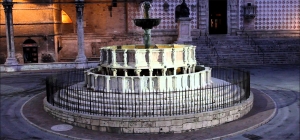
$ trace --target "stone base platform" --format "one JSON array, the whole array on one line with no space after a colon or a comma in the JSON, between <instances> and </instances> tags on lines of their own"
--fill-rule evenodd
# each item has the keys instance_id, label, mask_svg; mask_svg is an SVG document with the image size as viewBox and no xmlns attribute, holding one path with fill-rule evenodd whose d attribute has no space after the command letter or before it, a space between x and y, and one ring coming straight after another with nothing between
<instances>
[{"instance_id":1,"label":"stone base platform","mask_svg":"<svg viewBox=\"0 0 300 140\"><path fill-rule=\"evenodd\" d=\"M74 128L70 130L61 132L55 132L51 130L51 126L56 125L61 123L43 110L42 100L45 96L45 94L40 94L34 97L30 100L23 106L22 111L24 118L30 123L43 130L60 135L71 138L75 138L92 139L98 137L105 139L150 139L191 139L198 138L196 139L218 138L222 138L226 137L249 130L253 129L269 121L274 115L276 111L275 106L271 98L259 91L255 89L252 89L253 95L255 99L253 105L253 109L247 114L243 117L237 120L224 124L204 129L194 130L190 132L179 134L166 134L162 135L152 134L143 135L133 134L122 134L122 135L96 131L89 130L87 129L74 126Z\"/></svg>"}]
</instances>

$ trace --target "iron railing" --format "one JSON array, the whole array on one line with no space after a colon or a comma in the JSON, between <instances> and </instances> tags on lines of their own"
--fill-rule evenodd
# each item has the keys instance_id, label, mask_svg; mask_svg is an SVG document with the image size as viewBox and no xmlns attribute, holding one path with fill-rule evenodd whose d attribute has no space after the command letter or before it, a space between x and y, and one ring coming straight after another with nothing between
<instances>
[{"instance_id":1,"label":"iron railing","mask_svg":"<svg viewBox=\"0 0 300 140\"><path fill-rule=\"evenodd\" d=\"M246 31L245 32L243 28L242 30L242 34L245 38L245 39L249 46L250 45L253 49L254 47L254 51L259 55L262 55L262 61L264 64L265 55L264 50L260 47L258 43L256 43L256 41L252 38L254 37L251 37Z\"/></svg>"},{"instance_id":2,"label":"iron railing","mask_svg":"<svg viewBox=\"0 0 300 140\"><path fill-rule=\"evenodd\" d=\"M216 65L219 66L219 62L220 58L219 54L216 48L213 44L210 37L209 37L207 32L205 32L205 38L206 46L208 46L208 48L211 48L211 54L212 54L217 57L217 59L216 62L217 60Z\"/></svg>"},{"instance_id":3,"label":"iron railing","mask_svg":"<svg viewBox=\"0 0 300 140\"><path fill-rule=\"evenodd\" d=\"M69 111L94 115L120 117L146 117L169 116L191 114L215 110L230 107L240 103L247 99L250 95L250 77L249 72L243 70L230 68L222 68L218 67L216 68L212 68L212 76L218 79L213 79L214 83L205 87L194 89L186 89L174 91L165 91L161 92L155 91L147 91L139 93L127 91L124 93L117 91L94 91L79 85L84 85L84 70L79 70L67 71L46 77L46 87L47 101L52 105Z\"/></svg>"}]
</instances>

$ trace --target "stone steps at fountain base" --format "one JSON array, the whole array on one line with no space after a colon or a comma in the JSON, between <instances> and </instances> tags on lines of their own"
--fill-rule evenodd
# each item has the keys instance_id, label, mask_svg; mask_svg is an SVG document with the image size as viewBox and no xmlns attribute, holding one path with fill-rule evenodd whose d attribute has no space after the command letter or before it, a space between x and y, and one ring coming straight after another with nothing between
<instances>
[{"instance_id":1,"label":"stone steps at fountain base","mask_svg":"<svg viewBox=\"0 0 300 140\"><path fill-rule=\"evenodd\" d=\"M162 108L177 108L181 109L181 108L185 110L185 108L193 106L209 106L214 104L214 106L221 106L221 104L228 104L232 102L238 102L240 98L240 96L235 96L234 99L230 99L230 97L216 98L196 99L198 98L190 99L172 99L164 101L158 100L149 101L145 101L141 102L137 100L138 103L134 102L135 101L127 102L115 102L111 101L103 102L95 100L92 100L92 102L88 101L81 101L75 100L71 101L70 99L66 100L64 99L60 99L60 101L58 101L54 102L58 105L60 105L67 106L71 108L72 107L85 108L83 107L107 109L113 112L115 111L112 111L117 109L117 110L121 108L123 110L132 111L136 108L138 108L138 110L165 110ZM216 102L220 102L218 104L214 103Z\"/></svg>"},{"instance_id":2,"label":"stone steps at fountain base","mask_svg":"<svg viewBox=\"0 0 300 140\"><path fill-rule=\"evenodd\" d=\"M84 99L79 94L75 93L72 95L77 95L78 99L70 96L61 96L55 98L55 105L60 106L66 109L72 110L74 109L82 112L89 113L89 112L102 115L109 114L118 114L119 111L124 113L120 115L126 116L129 114L137 113L139 110L139 116L144 116L148 114L159 115L163 112L190 112L198 108L197 111L210 110L237 103L241 101L240 96L244 96L244 92L241 91L242 95L236 95L233 93L238 93L239 87L235 86L231 89L226 89L227 93L221 95L217 92L213 94L207 94L210 95L214 95L211 97L207 96L206 98L202 97L200 93L196 96L174 96L154 98L156 96L152 96L148 101L146 97L142 99L131 96L131 98L121 98L116 96L112 97L107 96L106 98L97 98L97 96Z\"/></svg>"}]
</instances>

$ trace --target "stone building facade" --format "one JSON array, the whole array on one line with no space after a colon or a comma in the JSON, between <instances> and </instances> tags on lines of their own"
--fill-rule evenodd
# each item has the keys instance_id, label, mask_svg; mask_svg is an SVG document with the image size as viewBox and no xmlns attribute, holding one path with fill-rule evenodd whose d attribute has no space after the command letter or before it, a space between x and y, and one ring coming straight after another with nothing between
<instances>
[{"instance_id":1,"label":"stone building facade","mask_svg":"<svg viewBox=\"0 0 300 140\"><path fill-rule=\"evenodd\" d=\"M46 0L41 1L33 0L13 0L12 14L13 18L15 56L19 64L30 63L36 63L51 62L50 57L55 61L74 61L78 53L77 14L78 13L74 0L56 0L52 1ZM299 36L300 24L300 4L299 0L185 0L190 10L191 26L191 33L193 37L202 36L206 33L211 34L224 34L230 36L237 36L241 31L245 30L254 34L273 34L282 35ZM125 1L121 0L112 1L96 0L78 0L83 2L84 6L83 10L84 52L88 60L98 60L100 47L111 45L132 44L141 44L143 31L134 25L133 19L142 17L142 12L140 4L143 0L129 0ZM178 35L178 24L175 20L175 9L177 5L180 5L182 0L174 0L170 1L162 0L152 0L151 18L161 18L162 20L160 25L152 29L152 42L157 44L166 43L174 43ZM0 63L4 63L8 53L6 34L6 20L4 16L0 16ZM244 14L247 6L251 7L255 7L255 12L249 17ZM0 14L5 15L5 9L3 5L0 9Z\"/></svg>"}]
</instances>

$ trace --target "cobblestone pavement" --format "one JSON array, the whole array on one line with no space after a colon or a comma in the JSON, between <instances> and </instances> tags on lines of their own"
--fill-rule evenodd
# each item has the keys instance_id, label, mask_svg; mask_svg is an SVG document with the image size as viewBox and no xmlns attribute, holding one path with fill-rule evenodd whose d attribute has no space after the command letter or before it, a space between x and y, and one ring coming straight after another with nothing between
<instances>
[{"instance_id":1,"label":"cobblestone pavement","mask_svg":"<svg viewBox=\"0 0 300 140\"><path fill-rule=\"evenodd\" d=\"M49 139L64 139L63 137L57 136L43 131L31 125L26 121L23 118L20 112L22 105L33 96L45 90L44 78L52 73L51 71L38 71L34 72L25 72L3 73L0 74L1 80L0 78L1 104L1 114L0 118L1 122L1 130L0 128L1 136L1 140L20 140Z\"/></svg>"},{"instance_id":2,"label":"cobblestone pavement","mask_svg":"<svg viewBox=\"0 0 300 140\"><path fill-rule=\"evenodd\" d=\"M267 94L276 102L278 110L274 118L269 123L250 131L244 132L240 134L226 139L299 139L299 70L299 66L271 66L257 67L253 68L248 68L251 73L251 83L252 87ZM50 140L71 139L46 132L28 123L21 115L20 110L23 104L33 96L38 94L45 90L44 79L45 77L53 73L53 71L32 71L30 72L1 73L0 77L1 77L0 85L1 95L1 139L7 140L16 139L52 139ZM169 139L176 139L180 140L187 139L204 139L204 137L197 137L199 132L194 132L181 134L153 135L127 135L99 133L97 136L92 139ZM212 133L220 133L225 129L212 129L212 131L203 131L209 135ZM90 138L82 132L77 133L82 133L82 137Z\"/></svg>"},{"instance_id":3,"label":"cobblestone pavement","mask_svg":"<svg viewBox=\"0 0 300 140\"><path fill-rule=\"evenodd\" d=\"M260 90L267 94L276 102L278 110L275 116L271 121L264 125L258 128L236 136L227 139L231 140L256 139L256 140L260 139L287 140L285 139L294 140L299 140L299 123L300 125L299 118L300 118L299 113L300 102L299 101L299 89L300 85L299 81L300 77L299 72L300 74L299 66L282 66L280 67L251 68L251 84L253 88Z\"/></svg>"}]
</instances>

